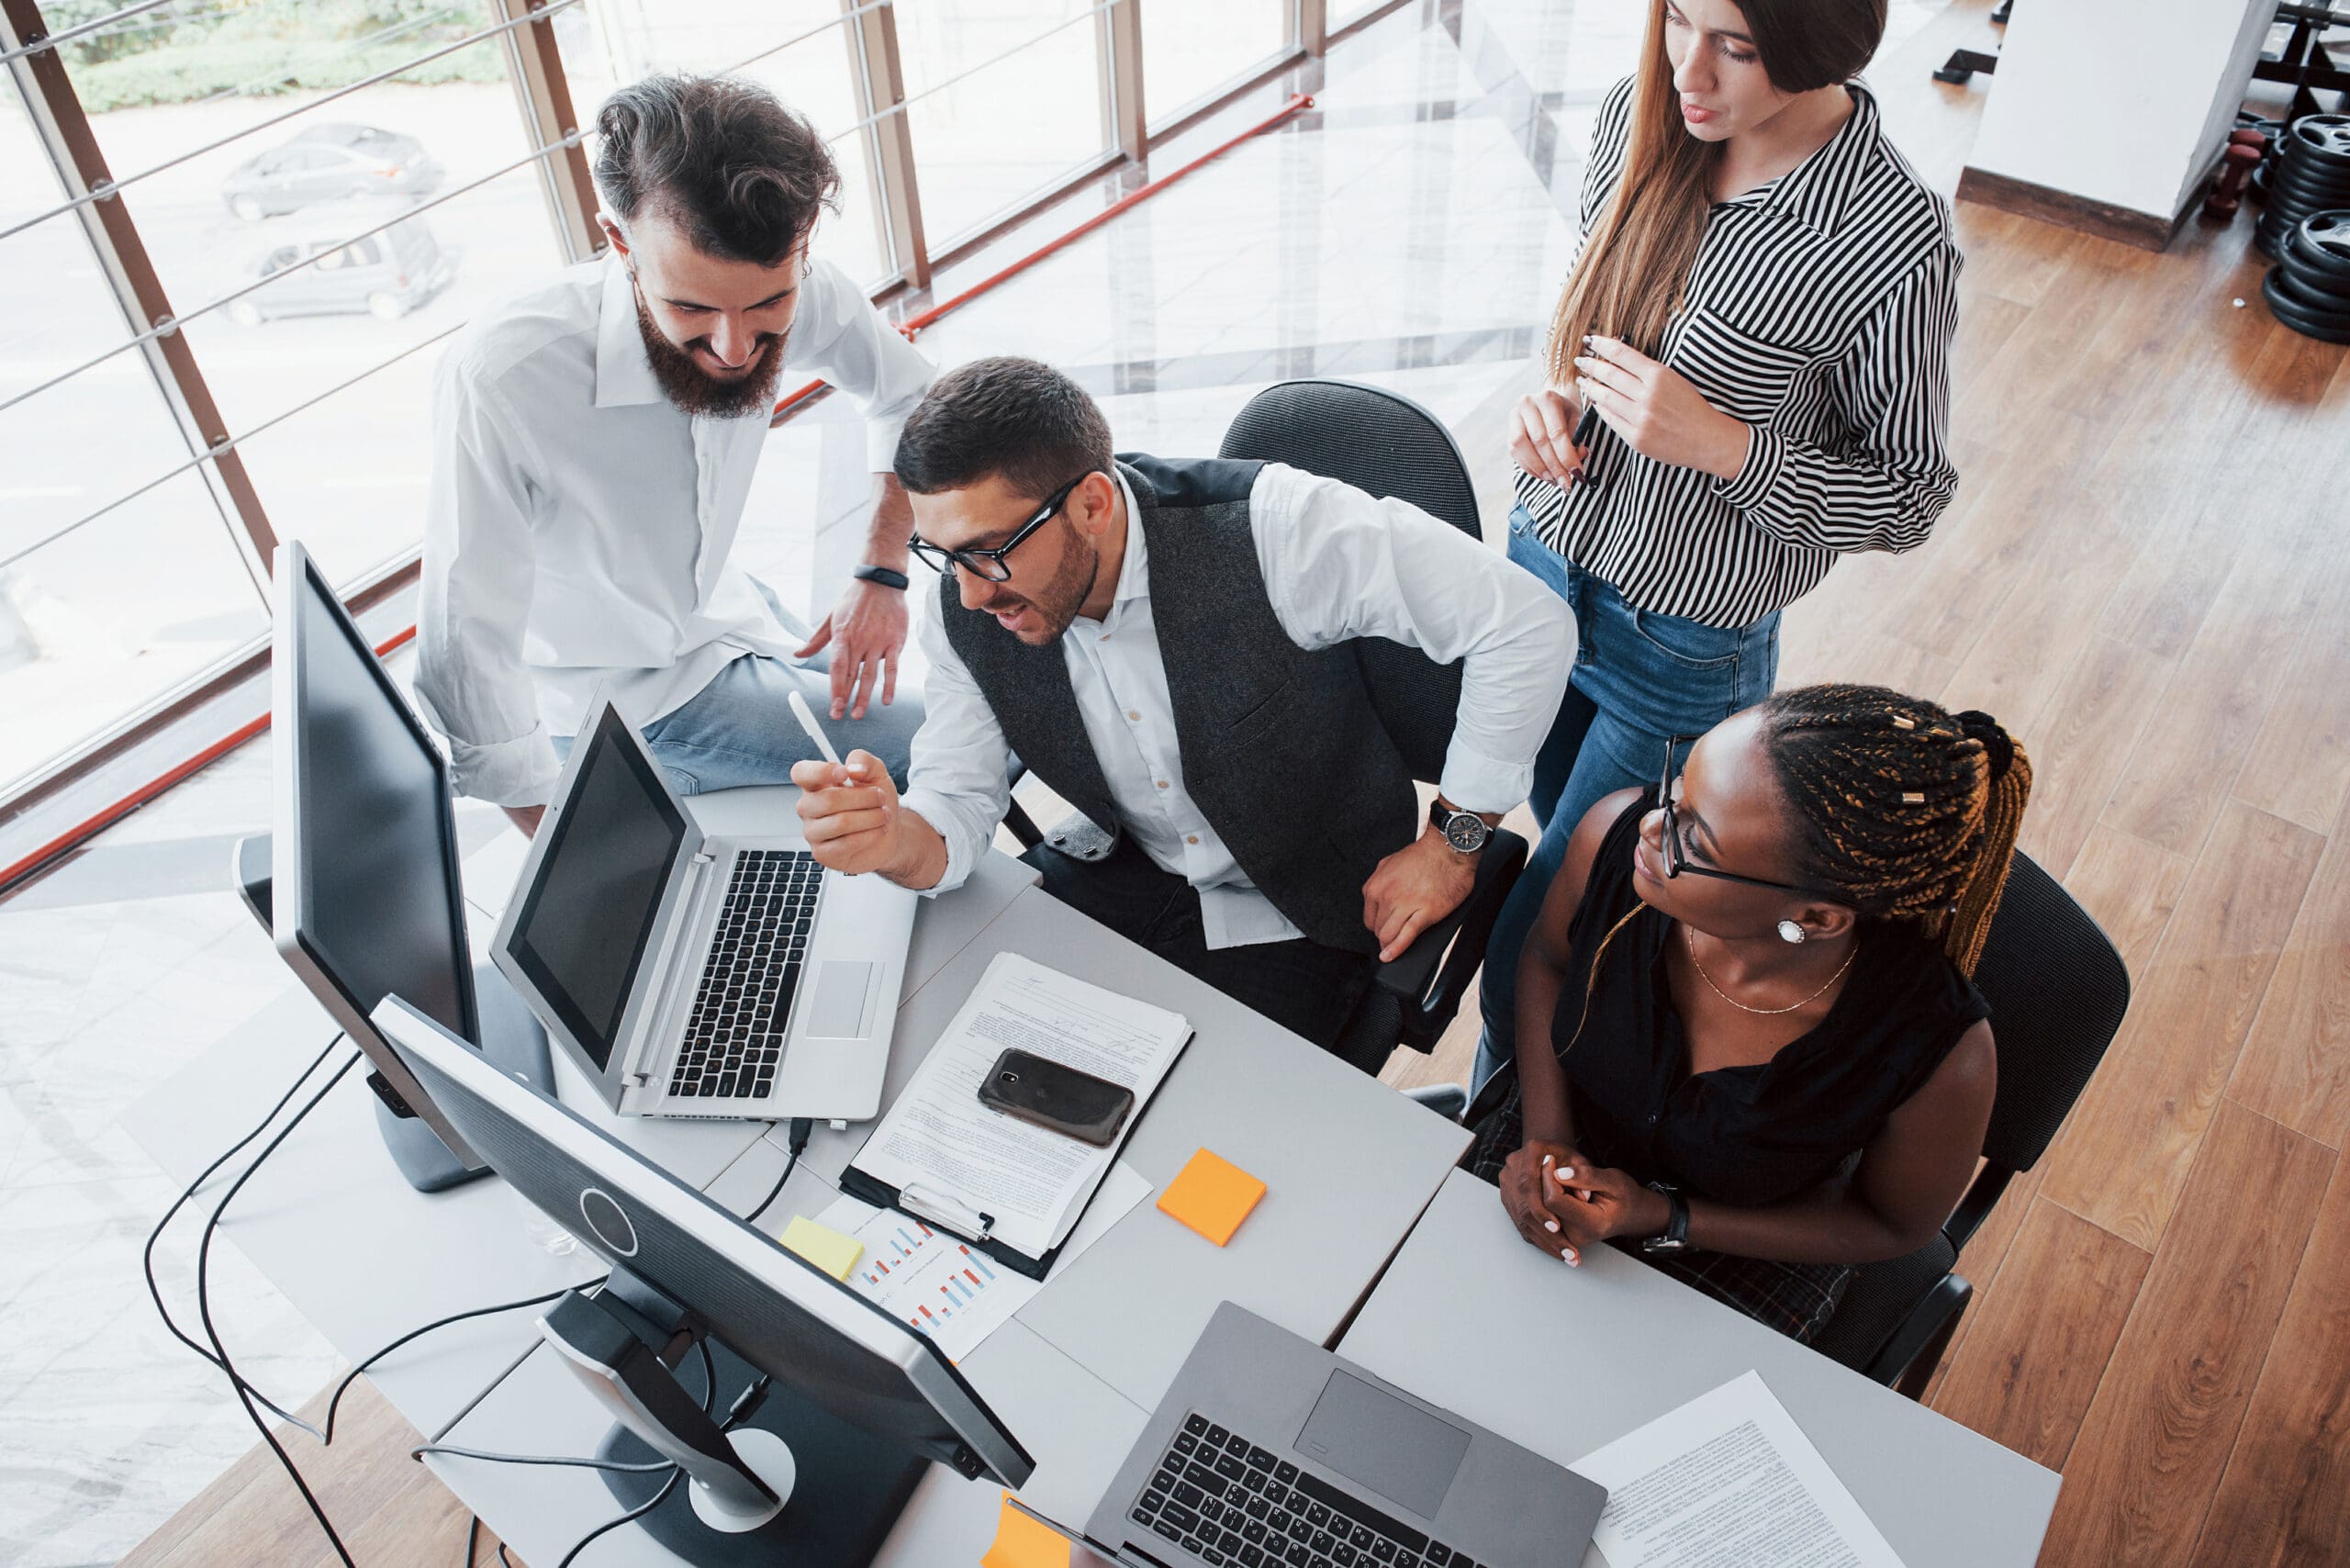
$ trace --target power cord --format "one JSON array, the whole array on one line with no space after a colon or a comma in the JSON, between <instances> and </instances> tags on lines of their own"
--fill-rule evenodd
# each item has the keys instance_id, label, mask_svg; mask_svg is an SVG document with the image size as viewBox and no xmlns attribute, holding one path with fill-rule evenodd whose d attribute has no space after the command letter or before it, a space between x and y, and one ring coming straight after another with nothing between
<instances>
[{"instance_id":1,"label":"power cord","mask_svg":"<svg viewBox=\"0 0 2350 1568\"><path fill-rule=\"evenodd\" d=\"M258 1405L329 1445L341 1399L356 1379L381 1359L425 1334L467 1319L552 1303L566 1293L562 1290L450 1315L409 1331L355 1363L335 1385L322 1426L311 1424L271 1399L237 1371L210 1314L208 1268L211 1244L228 1207L249 1180L361 1058L356 1055L345 1061L278 1132L230 1185L205 1225L198 1249L196 1294L199 1316L210 1348L199 1344L178 1326L162 1299L154 1267L154 1251L169 1224L220 1168L264 1132L346 1036L339 1031L258 1125L211 1162L175 1199L148 1237L143 1258L146 1283L159 1315L174 1338L225 1374L246 1414L294 1484L346 1568L355 1568L350 1553L297 1466L256 1409ZM556 1456L502 1454L449 1445L425 1444L411 1450L411 1459L440 1453L493 1462L574 1467L643 1473L673 1473L650 1501L606 1523L579 1540L557 1566L565 1568L594 1540L655 1509L683 1477L683 1472L668 1462L637 1464ZM812 1136L813 1118L790 1119L786 1166L768 1193L744 1218L755 1222L779 1198ZM729 1430L757 1409L772 1382L763 1375L739 1395L721 1427ZM715 1369L706 1342L696 1342L705 1372L704 1411L714 1406ZM480 1523L477 1516L470 1518L464 1562L472 1568ZM497 1549L502 1565L512 1563L501 1541ZM576 1289L592 1289L604 1282L599 1278Z\"/></svg>"},{"instance_id":2,"label":"power cord","mask_svg":"<svg viewBox=\"0 0 2350 1568\"><path fill-rule=\"evenodd\" d=\"M789 1157L785 1168L765 1198L744 1217L745 1223L755 1223L781 1194L812 1135L813 1117L794 1117L789 1122Z\"/></svg>"},{"instance_id":3,"label":"power cord","mask_svg":"<svg viewBox=\"0 0 2350 1568\"><path fill-rule=\"evenodd\" d=\"M330 1443L340 1400L356 1379L383 1358L425 1334L464 1320L558 1301L571 1288L586 1293L603 1283L607 1275L578 1285L520 1300L466 1310L442 1317L408 1332L380 1348L352 1366L337 1383L328 1406L322 1432L313 1429L323 1443Z\"/></svg>"},{"instance_id":4,"label":"power cord","mask_svg":"<svg viewBox=\"0 0 2350 1568\"><path fill-rule=\"evenodd\" d=\"M420 1460L427 1455L444 1455L499 1463L538 1466L575 1467L621 1473L655 1473L675 1468L674 1462L666 1461L636 1463L559 1456L500 1453L452 1445L427 1443L409 1450L411 1459Z\"/></svg>"},{"instance_id":5,"label":"power cord","mask_svg":"<svg viewBox=\"0 0 2350 1568\"><path fill-rule=\"evenodd\" d=\"M146 1285L156 1310L170 1333L194 1353L220 1371L228 1371L221 1361L179 1326L162 1298L155 1265L155 1251L168 1226L221 1167L264 1132L346 1036L339 1031L309 1065L305 1068L269 1113L242 1137L214 1159L173 1201L148 1236L141 1261ZM249 1384L246 1391L278 1417L324 1440L324 1435L319 1429Z\"/></svg>"},{"instance_id":6,"label":"power cord","mask_svg":"<svg viewBox=\"0 0 2350 1568\"><path fill-rule=\"evenodd\" d=\"M243 1186L362 1058L355 1051L295 1114L229 1186L206 1223L198 1250L196 1293L199 1316L214 1359L229 1378L239 1404L297 1488L344 1568L356 1568L355 1562L312 1491L257 1407L255 1393L234 1367L212 1317L208 1297L208 1263L212 1243L224 1215Z\"/></svg>"}]
</instances>

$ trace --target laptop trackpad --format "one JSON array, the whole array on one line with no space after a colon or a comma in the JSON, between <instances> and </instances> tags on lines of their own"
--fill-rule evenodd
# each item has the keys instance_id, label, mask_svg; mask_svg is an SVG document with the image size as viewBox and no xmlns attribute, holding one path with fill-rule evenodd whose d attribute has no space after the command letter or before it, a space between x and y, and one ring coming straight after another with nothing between
<instances>
[{"instance_id":1,"label":"laptop trackpad","mask_svg":"<svg viewBox=\"0 0 2350 1568\"><path fill-rule=\"evenodd\" d=\"M1296 1443L1298 1450L1425 1518L1435 1518L1470 1443L1472 1434L1398 1399L1341 1371L1333 1373Z\"/></svg>"},{"instance_id":2,"label":"laptop trackpad","mask_svg":"<svg viewBox=\"0 0 2350 1568\"><path fill-rule=\"evenodd\" d=\"M818 970L814 989L810 996L803 1035L820 1038L857 1038L865 1034L866 1002L875 965L869 962L828 959Z\"/></svg>"}]
</instances>

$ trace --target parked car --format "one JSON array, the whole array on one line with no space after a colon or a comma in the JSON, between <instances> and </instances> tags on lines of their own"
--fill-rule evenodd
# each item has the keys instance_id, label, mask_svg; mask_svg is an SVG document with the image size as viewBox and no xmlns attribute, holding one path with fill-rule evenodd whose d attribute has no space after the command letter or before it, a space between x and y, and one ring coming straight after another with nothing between
<instances>
[{"instance_id":1,"label":"parked car","mask_svg":"<svg viewBox=\"0 0 2350 1568\"><path fill-rule=\"evenodd\" d=\"M245 281L286 275L229 304L226 313L240 325L252 326L285 316L366 313L384 320L397 319L428 302L453 282L459 252L442 247L423 217L402 218L382 231L349 241L340 237L371 227L364 213L348 216L331 235L280 242L254 256L245 271Z\"/></svg>"},{"instance_id":2,"label":"parked car","mask_svg":"<svg viewBox=\"0 0 2350 1568\"><path fill-rule=\"evenodd\" d=\"M225 204L238 218L250 221L345 198L386 195L421 199L439 188L443 168L414 137L362 125L329 123L310 126L286 142L247 160L226 178L220 191Z\"/></svg>"}]
</instances>

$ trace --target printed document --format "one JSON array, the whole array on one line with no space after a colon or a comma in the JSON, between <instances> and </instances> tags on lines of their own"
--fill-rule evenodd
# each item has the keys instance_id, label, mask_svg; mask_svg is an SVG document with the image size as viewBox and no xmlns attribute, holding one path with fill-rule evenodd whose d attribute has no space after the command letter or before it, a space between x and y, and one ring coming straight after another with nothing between
<instances>
[{"instance_id":1,"label":"printed document","mask_svg":"<svg viewBox=\"0 0 2350 1568\"><path fill-rule=\"evenodd\" d=\"M951 1025L853 1162L858 1171L890 1187L948 1199L994 1219L992 1236L1028 1258L1041 1258L1068 1235L1113 1157L1115 1146L1102 1148L993 1111L978 1101L978 1089L1003 1049L1018 1047L1126 1087L1136 1095L1131 1118L1140 1114L1191 1036L1190 1024L1179 1014L1116 994L1007 952L997 956Z\"/></svg>"},{"instance_id":2,"label":"printed document","mask_svg":"<svg viewBox=\"0 0 2350 1568\"><path fill-rule=\"evenodd\" d=\"M1902 1568L1891 1548L1757 1373L1751 1371L1568 1467L1610 1491L1594 1540L1614 1568Z\"/></svg>"},{"instance_id":3,"label":"printed document","mask_svg":"<svg viewBox=\"0 0 2350 1568\"><path fill-rule=\"evenodd\" d=\"M1002 1323L1010 1320L1043 1285L994 1264L984 1253L899 1211L878 1208L844 1194L815 1216L818 1223L856 1239L864 1250L845 1283L934 1340L950 1361L960 1362ZM1053 1272L1057 1276L1152 1190L1148 1180L1123 1161L1115 1164L1056 1260Z\"/></svg>"}]
</instances>

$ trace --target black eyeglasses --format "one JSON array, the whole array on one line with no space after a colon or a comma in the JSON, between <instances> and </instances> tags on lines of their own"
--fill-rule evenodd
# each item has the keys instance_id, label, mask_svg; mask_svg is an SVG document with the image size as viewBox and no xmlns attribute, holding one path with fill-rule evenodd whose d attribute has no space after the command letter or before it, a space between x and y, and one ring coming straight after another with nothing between
<instances>
[{"instance_id":1,"label":"black eyeglasses","mask_svg":"<svg viewBox=\"0 0 2350 1568\"><path fill-rule=\"evenodd\" d=\"M1790 884L1736 874L1706 867L1689 859L1683 846L1672 786L1678 771L1674 759L1680 748L1699 737L1676 736L1667 739L1656 804L1662 813L1662 860L1665 878L1672 879L1685 873L1805 897L1830 896Z\"/></svg>"},{"instance_id":2,"label":"black eyeglasses","mask_svg":"<svg viewBox=\"0 0 2350 1568\"><path fill-rule=\"evenodd\" d=\"M1095 471L1089 470L1058 487L1002 545L990 548L948 549L913 536L910 542L913 554L944 577L952 565L982 579L998 583L1011 580L1012 573L1006 556L1060 510L1076 487Z\"/></svg>"}]
</instances>

